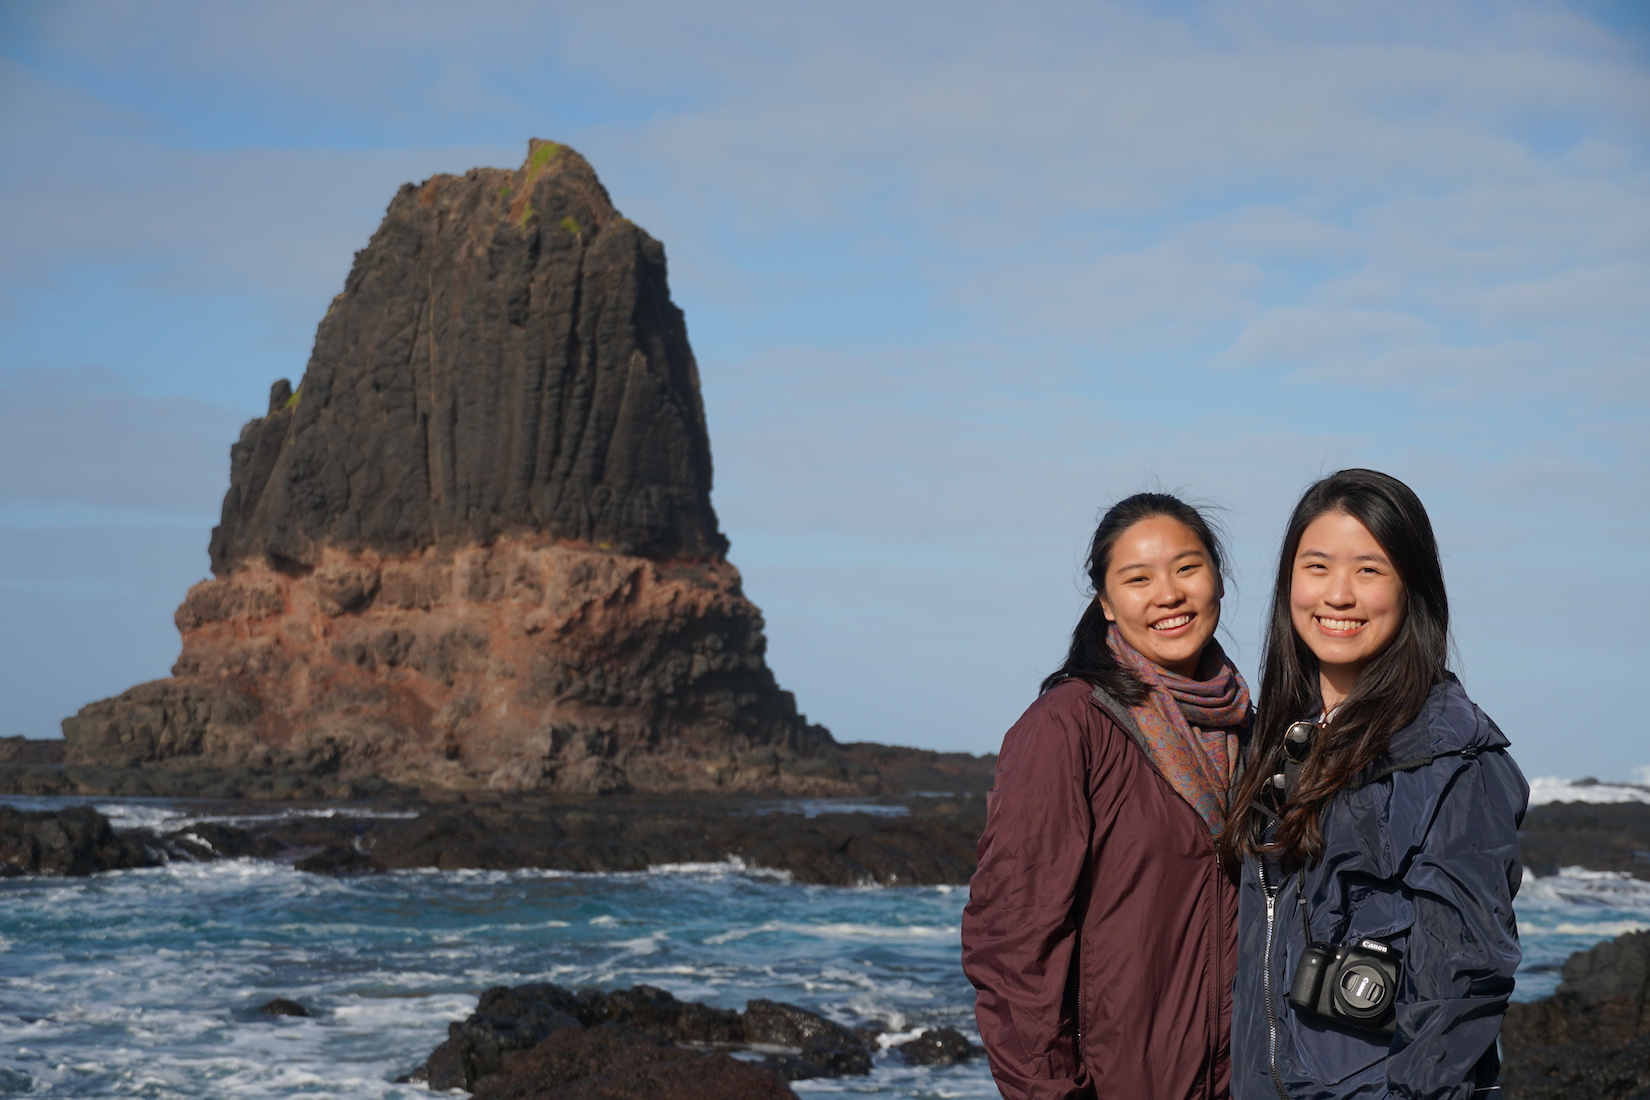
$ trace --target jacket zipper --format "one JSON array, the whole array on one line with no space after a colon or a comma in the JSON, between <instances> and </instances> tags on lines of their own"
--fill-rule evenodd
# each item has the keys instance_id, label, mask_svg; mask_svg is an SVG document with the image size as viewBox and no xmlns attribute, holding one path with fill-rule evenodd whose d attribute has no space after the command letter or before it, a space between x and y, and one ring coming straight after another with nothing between
<instances>
[{"instance_id":1,"label":"jacket zipper","mask_svg":"<svg viewBox=\"0 0 1650 1100\"><path fill-rule=\"evenodd\" d=\"M1263 954L1263 999L1267 1019L1269 1071L1280 1100L1290 1100L1282 1080L1277 1061L1278 1027L1272 979L1277 892L1271 889L1267 881L1263 862L1257 860L1257 870L1259 882L1265 895L1266 921Z\"/></svg>"},{"instance_id":2,"label":"jacket zipper","mask_svg":"<svg viewBox=\"0 0 1650 1100\"><path fill-rule=\"evenodd\" d=\"M1076 1043L1077 1061L1080 1067L1083 1063L1082 1039L1083 1035L1083 1017L1082 956L1081 947L1079 941L1077 967L1076 996Z\"/></svg>"}]
</instances>

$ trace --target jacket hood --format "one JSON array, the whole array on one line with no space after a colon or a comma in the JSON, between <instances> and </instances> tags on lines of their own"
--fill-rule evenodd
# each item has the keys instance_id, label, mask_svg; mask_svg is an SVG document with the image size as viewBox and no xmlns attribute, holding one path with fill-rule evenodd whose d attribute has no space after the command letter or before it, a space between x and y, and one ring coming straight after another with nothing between
<instances>
[{"instance_id":1,"label":"jacket hood","mask_svg":"<svg viewBox=\"0 0 1650 1100\"><path fill-rule=\"evenodd\" d=\"M1411 723L1393 734L1389 743L1388 755L1400 760L1474 750L1505 748L1511 743L1494 722L1471 701L1453 673L1446 673L1443 681L1433 687L1421 711Z\"/></svg>"}]
</instances>

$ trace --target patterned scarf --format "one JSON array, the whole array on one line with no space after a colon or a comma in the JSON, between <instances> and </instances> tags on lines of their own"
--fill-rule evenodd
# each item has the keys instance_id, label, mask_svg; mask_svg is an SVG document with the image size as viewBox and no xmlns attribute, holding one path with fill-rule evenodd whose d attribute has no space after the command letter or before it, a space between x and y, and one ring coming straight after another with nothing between
<instances>
[{"instance_id":1,"label":"patterned scarf","mask_svg":"<svg viewBox=\"0 0 1650 1100\"><path fill-rule=\"evenodd\" d=\"M1147 699L1130 711L1142 734L1143 745L1155 766L1174 788L1205 820L1213 835L1219 835L1225 822L1229 786L1239 751L1238 734L1249 722L1250 695L1246 683L1215 640L1210 640L1200 661L1200 670L1216 664L1218 671L1204 680L1189 679L1161 668L1132 648L1113 623L1108 636L1109 647L1120 663L1150 689Z\"/></svg>"}]
</instances>

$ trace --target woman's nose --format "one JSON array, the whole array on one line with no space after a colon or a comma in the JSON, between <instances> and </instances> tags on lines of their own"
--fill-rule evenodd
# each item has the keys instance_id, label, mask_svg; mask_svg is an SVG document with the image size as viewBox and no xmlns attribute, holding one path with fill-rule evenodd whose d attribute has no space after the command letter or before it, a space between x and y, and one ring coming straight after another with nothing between
<instances>
[{"instance_id":1,"label":"woman's nose","mask_svg":"<svg viewBox=\"0 0 1650 1100\"><path fill-rule=\"evenodd\" d=\"M1351 607L1357 600L1350 581L1350 576L1337 573L1330 578L1330 582L1326 587L1323 596L1324 601L1332 606L1339 607Z\"/></svg>"}]
</instances>

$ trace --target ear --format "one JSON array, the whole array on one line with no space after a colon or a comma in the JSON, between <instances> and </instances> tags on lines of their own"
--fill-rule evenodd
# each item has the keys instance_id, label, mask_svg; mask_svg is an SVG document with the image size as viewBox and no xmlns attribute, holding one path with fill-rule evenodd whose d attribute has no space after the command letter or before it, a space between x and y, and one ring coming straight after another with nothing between
<instances>
[{"instance_id":1,"label":"ear","mask_svg":"<svg viewBox=\"0 0 1650 1100\"><path fill-rule=\"evenodd\" d=\"M1094 601L1099 605L1107 621L1115 623L1116 619L1115 615L1103 595L1097 594Z\"/></svg>"}]
</instances>

